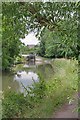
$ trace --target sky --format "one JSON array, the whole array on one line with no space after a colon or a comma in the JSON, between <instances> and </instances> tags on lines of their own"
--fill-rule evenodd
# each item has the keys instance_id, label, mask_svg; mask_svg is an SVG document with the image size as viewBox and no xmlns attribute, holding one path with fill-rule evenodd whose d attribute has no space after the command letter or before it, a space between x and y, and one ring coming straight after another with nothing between
<instances>
[{"instance_id":1,"label":"sky","mask_svg":"<svg viewBox=\"0 0 80 120\"><path fill-rule=\"evenodd\" d=\"M28 45L34 45L32 44L37 45L39 42L38 37L37 39L32 31L31 33L27 34L29 35L26 35L24 39L21 39L19 40L27 46Z\"/></svg>"}]
</instances>

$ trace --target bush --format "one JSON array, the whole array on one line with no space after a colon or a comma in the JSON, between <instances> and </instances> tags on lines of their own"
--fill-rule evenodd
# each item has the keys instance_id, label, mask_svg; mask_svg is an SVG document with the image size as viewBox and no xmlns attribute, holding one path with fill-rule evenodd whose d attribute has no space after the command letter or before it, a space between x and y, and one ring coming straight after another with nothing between
<instances>
[{"instance_id":1,"label":"bush","mask_svg":"<svg viewBox=\"0 0 80 120\"><path fill-rule=\"evenodd\" d=\"M18 117L23 117L24 115L24 110L26 108L21 106L28 106L29 103L28 102L26 98L25 96L24 98L24 95L20 93L20 95L18 92L18 94L14 92L8 91L10 92L8 92L5 94L4 95L5 100L4 98L2 103L3 107L3 118L7 118Z\"/></svg>"}]
</instances>

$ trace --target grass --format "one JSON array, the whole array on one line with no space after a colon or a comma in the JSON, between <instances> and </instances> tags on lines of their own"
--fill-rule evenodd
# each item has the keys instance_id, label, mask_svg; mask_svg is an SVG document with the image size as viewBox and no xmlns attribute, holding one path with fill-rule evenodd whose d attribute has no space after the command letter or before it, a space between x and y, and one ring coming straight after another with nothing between
<instances>
[{"instance_id":1,"label":"grass","mask_svg":"<svg viewBox=\"0 0 80 120\"><path fill-rule=\"evenodd\" d=\"M54 71L54 75L53 76L50 80L46 82L36 83L35 85L35 89L32 90L32 92L34 95L35 96L30 96L30 95L25 97L26 100L24 100L24 96L23 98L21 95L20 99L23 99L24 102L23 103L21 102L19 105L17 104L16 103L17 96L19 98L19 94L18 96L16 94L16 99L14 99L14 102L15 106L17 106L17 110L15 112L20 112L21 114L22 115L16 117L34 118L49 118L54 115L55 111L63 104L69 100L69 99L66 98L71 98L73 94L77 91L77 82L78 78L77 73L77 64L78 64L76 60L60 59L56 59L51 62L51 63L53 67ZM6 110L7 105L6 100L7 98L7 103L8 101L10 106L10 101L12 105L11 99L13 95L13 99L15 97L15 93L14 96L12 93L11 95L7 94L6 98L4 99L5 104L4 107L4 115ZM18 106L21 105L23 113L20 110ZM10 115L9 111L10 112L13 112L8 110L8 114ZM20 100L18 99L18 102L22 101ZM13 109L15 108L13 105ZM9 100L8 98L9 95ZM29 104L26 104L27 103ZM9 107L8 108L9 110Z\"/></svg>"},{"instance_id":2,"label":"grass","mask_svg":"<svg viewBox=\"0 0 80 120\"><path fill-rule=\"evenodd\" d=\"M2 91L0 89L0 119L2 119Z\"/></svg>"}]
</instances>

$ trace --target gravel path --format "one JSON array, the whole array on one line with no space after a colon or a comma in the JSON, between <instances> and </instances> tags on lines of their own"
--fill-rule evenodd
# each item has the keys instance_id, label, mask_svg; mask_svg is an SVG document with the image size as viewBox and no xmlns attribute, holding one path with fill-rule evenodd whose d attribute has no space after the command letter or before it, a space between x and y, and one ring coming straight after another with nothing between
<instances>
[{"instance_id":1,"label":"gravel path","mask_svg":"<svg viewBox=\"0 0 80 120\"><path fill-rule=\"evenodd\" d=\"M76 109L78 108L78 95L75 95L69 102L64 104L58 111L56 111L54 116L52 117L55 118L78 118L78 113Z\"/></svg>"}]
</instances>

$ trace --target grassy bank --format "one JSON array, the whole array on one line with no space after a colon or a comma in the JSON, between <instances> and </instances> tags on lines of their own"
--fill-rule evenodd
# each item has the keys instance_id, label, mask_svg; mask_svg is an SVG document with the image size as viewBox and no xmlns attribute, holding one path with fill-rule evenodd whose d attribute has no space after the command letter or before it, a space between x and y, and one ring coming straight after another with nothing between
<instances>
[{"instance_id":1,"label":"grassy bank","mask_svg":"<svg viewBox=\"0 0 80 120\"><path fill-rule=\"evenodd\" d=\"M30 91L26 90L27 94L28 95L24 97L24 95L20 93L20 94L15 93L10 91L8 92L4 95L3 104L3 117L19 117L24 118L22 117L29 118L46 118L51 117L60 106L71 99L71 97L77 90L77 78L78 80L77 73L77 61L75 60L60 59L56 59L51 62L51 63L53 67L54 71L54 75L53 76L49 81L43 80L42 76L40 75L41 80L40 81L39 83L35 83L34 85L34 89L30 88Z\"/></svg>"}]
</instances>

